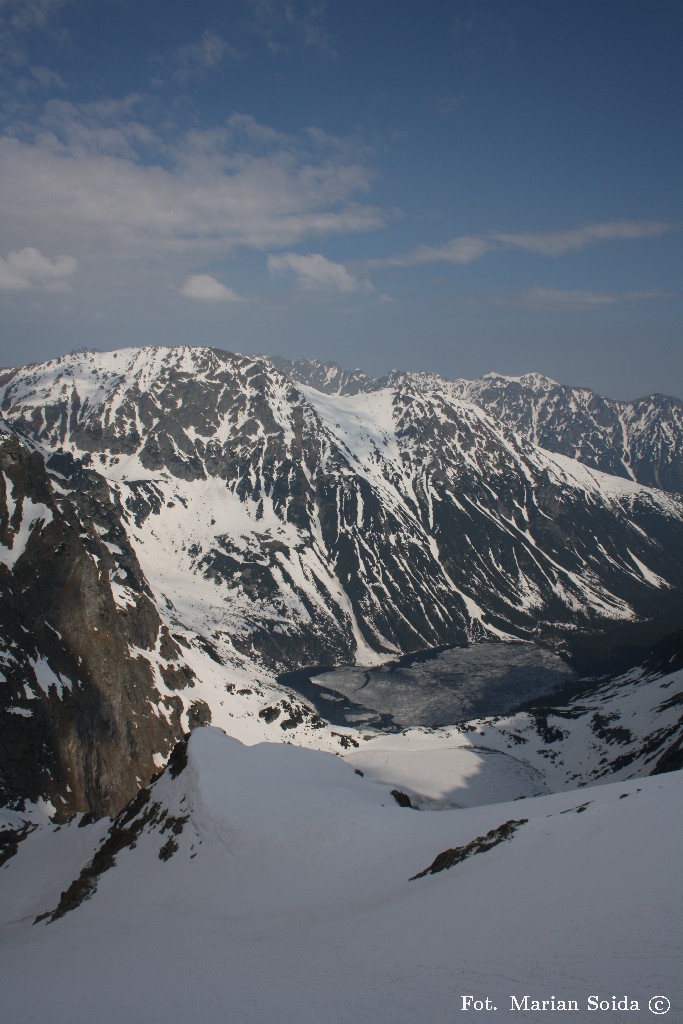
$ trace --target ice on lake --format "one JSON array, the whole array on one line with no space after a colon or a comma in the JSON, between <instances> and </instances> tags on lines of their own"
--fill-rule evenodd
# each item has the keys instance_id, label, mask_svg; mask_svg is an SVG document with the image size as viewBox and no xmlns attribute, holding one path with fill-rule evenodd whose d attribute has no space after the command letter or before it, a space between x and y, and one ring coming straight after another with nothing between
<instances>
[{"instance_id":1,"label":"ice on lake","mask_svg":"<svg viewBox=\"0 0 683 1024\"><path fill-rule=\"evenodd\" d=\"M549 695L561 686L578 678L577 673L558 655L526 642L484 642L410 655L370 669L352 666L328 669L306 669L280 677L280 681L314 704L319 712L334 724L381 728L449 725L459 721L509 713L525 702Z\"/></svg>"}]
</instances>

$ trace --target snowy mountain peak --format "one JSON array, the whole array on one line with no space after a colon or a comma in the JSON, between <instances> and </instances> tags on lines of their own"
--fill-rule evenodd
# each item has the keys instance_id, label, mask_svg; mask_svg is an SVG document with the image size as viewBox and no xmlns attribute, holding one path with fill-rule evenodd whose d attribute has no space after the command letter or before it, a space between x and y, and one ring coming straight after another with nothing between
<instances>
[{"instance_id":1,"label":"snowy mountain peak","mask_svg":"<svg viewBox=\"0 0 683 1024\"><path fill-rule=\"evenodd\" d=\"M496 371L489 371L481 379L487 381L499 381L503 387L508 383L513 383L520 384L526 387L541 390L547 390L552 387L559 387L558 382L538 372L528 372L522 375L518 376L507 375L501 374ZM469 381L465 383L475 384L475 381Z\"/></svg>"}]
</instances>

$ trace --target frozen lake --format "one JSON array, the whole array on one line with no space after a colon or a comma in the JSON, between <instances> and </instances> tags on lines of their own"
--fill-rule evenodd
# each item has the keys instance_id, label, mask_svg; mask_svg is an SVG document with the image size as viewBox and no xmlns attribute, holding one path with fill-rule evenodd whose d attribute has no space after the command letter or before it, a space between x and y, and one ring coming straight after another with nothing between
<instances>
[{"instance_id":1,"label":"frozen lake","mask_svg":"<svg viewBox=\"0 0 683 1024\"><path fill-rule=\"evenodd\" d=\"M509 713L527 701L547 696L565 684L578 679L578 674L560 657L533 644L521 642L485 642L409 655L370 669L354 667L303 669L283 675L278 680L314 705L320 714L334 724L385 729L397 729L412 726L442 726L469 719Z\"/></svg>"}]
</instances>

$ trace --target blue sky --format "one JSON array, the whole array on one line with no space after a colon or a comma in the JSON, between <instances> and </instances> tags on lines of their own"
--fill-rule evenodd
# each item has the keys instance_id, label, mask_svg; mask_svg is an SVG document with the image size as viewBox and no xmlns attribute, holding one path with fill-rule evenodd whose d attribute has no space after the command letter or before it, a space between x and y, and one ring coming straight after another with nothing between
<instances>
[{"instance_id":1,"label":"blue sky","mask_svg":"<svg viewBox=\"0 0 683 1024\"><path fill-rule=\"evenodd\" d=\"M0 144L0 365L18 365L85 345L105 349L134 344L211 344L230 350L330 359L379 374L393 367L435 370L452 377L534 370L623 399L659 390L683 397L682 292L682 81L683 7L678 0L229 0L0 0L1 129Z\"/></svg>"}]
</instances>

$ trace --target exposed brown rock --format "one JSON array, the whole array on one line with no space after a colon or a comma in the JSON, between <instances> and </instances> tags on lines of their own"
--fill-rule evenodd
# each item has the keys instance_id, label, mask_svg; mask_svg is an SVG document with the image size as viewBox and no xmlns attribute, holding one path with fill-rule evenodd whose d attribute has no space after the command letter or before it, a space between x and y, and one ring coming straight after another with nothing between
<instances>
[{"instance_id":1,"label":"exposed brown rock","mask_svg":"<svg viewBox=\"0 0 683 1024\"><path fill-rule=\"evenodd\" d=\"M111 591L109 572L118 568L91 522L81 522L75 501L55 497L42 457L11 438L0 445L0 526L5 544L14 545L28 501L45 505L52 520L36 524L12 570L0 565L0 630L10 654L1 699L0 740L4 754L1 769L2 797L11 803L42 798L56 806L55 820L63 820L78 810L113 816L149 779L155 769L152 758L156 750L166 754L180 734L181 699L159 696L149 661L134 651L154 649L162 627L157 612L141 586L142 575L131 550L125 555L130 566L127 583L138 588L133 607L117 608ZM99 514L116 525L116 513L103 482L89 480L91 500L99 500ZM190 670L178 664L167 669L178 685L192 684ZM36 677L36 663L46 664L45 678L55 680L45 694ZM165 653L177 657L178 647L167 634L163 639Z\"/></svg>"}]
</instances>

